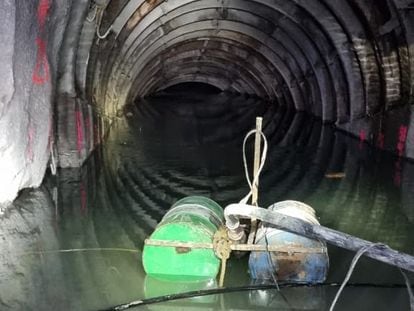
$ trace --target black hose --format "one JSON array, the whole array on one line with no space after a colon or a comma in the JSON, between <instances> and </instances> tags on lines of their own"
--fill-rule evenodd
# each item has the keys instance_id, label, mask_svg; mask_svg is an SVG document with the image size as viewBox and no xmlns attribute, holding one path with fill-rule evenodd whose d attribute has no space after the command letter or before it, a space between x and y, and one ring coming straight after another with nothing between
<instances>
[{"instance_id":1,"label":"black hose","mask_svg":"<svg viewBox=\"0 0 414 311\"><path fill-rule=\"evenodd\" d=\"M235 287L220 288L203 290L193 291L183 293L166 295L157 297L139 300L128 303L99 310L100 311L117 311L126 310L135 307L160 303L183 299L205 296L220 294L239 292L262 290L277 289L276 284L267 284L263 285L254 285ZM387 288L406 288L406 285L402 284L380 284L358 283L348 284L347 287L364 287ZM311 285L303 284L279 284L279 288L315 287L323 286L336 287L340 287L342 283L326 283L322 284Z\"/></svg>"}]
</instances>

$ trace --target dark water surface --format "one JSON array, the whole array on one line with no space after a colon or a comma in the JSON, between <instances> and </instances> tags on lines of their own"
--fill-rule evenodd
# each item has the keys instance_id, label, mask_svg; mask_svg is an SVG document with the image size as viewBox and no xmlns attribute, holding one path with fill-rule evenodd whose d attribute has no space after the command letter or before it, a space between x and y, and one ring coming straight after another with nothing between
<instances>
[{"instance_id":1,"label":"dark water surface","mask_svg":"<svg viewBox=\"0 0 414 311\"><path fill-rule=\"evenodd\" d=\"M256 116L264 116L264 131L270 143L268 158L260 183L260 205L265 207L275 202L287 199L301 200L316 209L319 220L323 225L367 239L385 243L398 250L414 254L414 164L369 148L364 143L337 132L304 114L297 114L255 98L223 93L208 93L195 89L193 94L176 92L160 94L125 108L125 118L119 119L112 128L106 144L89 161L82 170L60 170L58 178L48 177L41 189L24 192L11 209L2 217L0 231L0 310L96 310L142 298L217 286L214 281L194 285L160 284L146 277L141 264L141 252L144 239L149 236L168 208L177 200L188 195L209 196L223 206L239 200L249 191L244 177L241 151L244 135L254 127ZM225 294L140 307L147 310L327 310L338 288L330 286L310 287ZM409 302L406 288L387 285L405 285L398 269L362 257L350 281L365 286L347 287L335 310L409 310ZM342 282L354 254L334 247L329 247L330 269L328 283ZM232 259L228 265L226 286L251 285L246 259ZM137 253L114 250L65 253L41 253L52 249L117 248L138 250Z\"/></svg>"}]
</instances>

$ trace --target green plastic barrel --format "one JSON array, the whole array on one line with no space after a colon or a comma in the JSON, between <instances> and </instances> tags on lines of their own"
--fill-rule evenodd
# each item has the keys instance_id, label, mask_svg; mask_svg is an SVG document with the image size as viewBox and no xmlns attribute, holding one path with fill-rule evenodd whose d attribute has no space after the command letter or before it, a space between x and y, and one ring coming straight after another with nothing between
<instances>
[{"instance_id":1,"label":"green plastic barrel","mask_svg":"<svg viewBox=\"0 0 414 311\"><path fill-rule=\"evenodd\" d=\"M193 196L182 199L173 205L160 222L153 233L150 237L151 240L157 240L176 241L200 243L212 243L213 236L220 226L222 226L224 221L223 209L215 202L210 199L203 197ZM186 249L173 247L144 245L142 260L145 272L150 276L157 279L171 281L200 281L215 278L219 272L220 261L215 255L213 249Z\"/></svg>"}]
</instances>

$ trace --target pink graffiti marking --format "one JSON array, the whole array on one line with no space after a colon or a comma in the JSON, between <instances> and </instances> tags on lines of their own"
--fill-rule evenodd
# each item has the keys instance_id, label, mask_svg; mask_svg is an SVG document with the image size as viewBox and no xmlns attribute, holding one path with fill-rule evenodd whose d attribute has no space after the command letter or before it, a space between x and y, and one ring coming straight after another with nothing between
<instances>
[{"instance_id":1,"label":"pink graffiti marking","mask_svg":"<svg viewBox=\"0 0 414 311\"><path fill-rule=\"evenodd\" d=\"M43 32L47 17L48 17L48 15L50 7L50 1L48 0L40 0L37 11L37 18L40 32Z\"/></svg>"},{"instance_id":2,"label":"pink graffiti marking","mask_svg":"<svg viewBox=\"0 0 414 311\"><path fill-rule=\"evenodd\" d=\"M366 132L363 130L361 130L359 134L360 143L361 142L365 142L366 140Z\"/></svg>"},{"instance_id":3,"label":"pink graffiti marking","mask_svg":"<svg viewBox=\"0 0 414 311\"><path fill-rule=\"evenodd\" d=\"M406 143L408 136L408 127L404 125L401 125L399 129L399 135L398 139L397 148L398 156L401 157L405 154L404 153Z\"/></svg>"},{"instance_id":4,"label":"pink graffiti marking","mask_svg":"<svg viewBox=\"0 0 414 311\"><path fill-rule=\"evenodd\" d=\"M397 153L399 157L399 158L395 165L394 174L394 183L397 187L401 186L402 180L402 161L401 157L404 155L405 147L407 141L408 135L408 126L404 125L401 125L398 132Z\"/></svg>"},{"instance_id":5,"label":"pink graffiti marking","mask_svg":"<svg viewBox=\"0 0 414 311\"><path fill-rule=\"evenodd\" d=\"M366 132L363 130L362 129L359 133L359 141L360 141L359 145L359 149L362 149L364 141L365 143L366 141Z\"/></svg>"},{"instance_id":6,"label":"pink graffiti marking","mask_svg":"<svg viewBox=\"0 0 414 311\"><path fill-rule=\"evenodd\" d=\"M47 57L46 47L46 43L43 39L37 38L36 41L38 49L37 52L37 57L36 62L33 73L32 78L33 83L37 85L41 85L44 84L49 81L50 77L50 72L49 63Z\"/></svg>"},{"instance_id":7,"label":"pink graffiti marking","mask_svg":"<svg viewBox=\"0 0 414 311\"><path fill-rule=\"evenodd\" d=\"M37 19L39 30L39 35L35 40L37 47L37 54L36 61L33 72L32 76L32 80L33 84L38 85L42 85L50 80L50 68L47 55L47 41L41 37L44 35L46 21L49 13L50 5L50 0L40 0L37 11Z\"/></svg>"},{"instance_id":8,"label":"pink graffiti marking","mask_svg":"<svg viewBox=\"0 0 414 311\"><path fill-rule=\"evenodd\" d=\"M76 117L76 121L77 137L77 147L79 155L82 151L84 142L84 136L82 124L82 116L80 111L78 109L75 113Z\"/></svg>"},{"instance_id":9,"label":"pink graffiti marking","mask_svg":"<svg viewBox=\"0 0 414 311\"><path fill-rule=\"evenodd\" d=\"M379 133L377 141L377 147L382 150L385 148L385 135L383 133Z\"/></svg>"},{"instance_id":10,"label":"pink graffiti marking","mask_svg":"<svg viewBox=\"0 0 414 311\"><path fill-rule=\"evenodd\" d=\"M85 133L86 139L84 140L89 142L89 148L90 146L90 136L91 132L90 127L90 122L89 115L85 120Z\"/></svg>"}]
</instances>

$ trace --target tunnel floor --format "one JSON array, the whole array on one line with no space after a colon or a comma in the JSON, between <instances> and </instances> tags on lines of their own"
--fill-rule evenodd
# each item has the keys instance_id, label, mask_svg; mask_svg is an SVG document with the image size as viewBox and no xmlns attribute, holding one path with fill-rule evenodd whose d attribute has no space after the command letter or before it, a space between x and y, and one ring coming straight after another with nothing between
<instances>
[{"instance_id":1,"label":"tunnel floor","mask_svg":"<svg viewBox=\"0 0 414 311\"><path fill-rule=\"evenodd\" d=\"M208 89L194 89L190 92L177 89L159 93L125 107L124 116L113 125L106 144L95 153L81 170L60 170L58 177L48 176L40 189L23 191L18 199L2 218L0 232L0 263L0 310L97 310L138 299L217 286L215 282L188 285L162 284L146 277L141 264L143 242L173 203L184 196L201 195L210 197L223 206L240 200L248 191L244 178L241 149L244 136L254 125L256 116L264 116L264 131L270 143L268 158L261 180L259 203L265 207L275 202L287 199L304 201L315 209L322 225L377 242L383 242L401 251L414 255L414 164L371 148L363 142L338 132L330 125L323 126L320 121L302 113L296 113L252 97L227 93L218 93ZM339 287L327 286L304 287L219 295L146 306L150 310L310 310L326 310ZM402 276L397 269L362 257L350 281L354 286L346 288L335 310L409 310L409 300ZM354 253L329 246L330 266L328 284L343 281ZM248 274L247 258L230 260L225 285L239 286L252 284ZM138 250L134 252L96 250L57 253L52 250L110 248Z\"/></svg>"}]
</instances>

